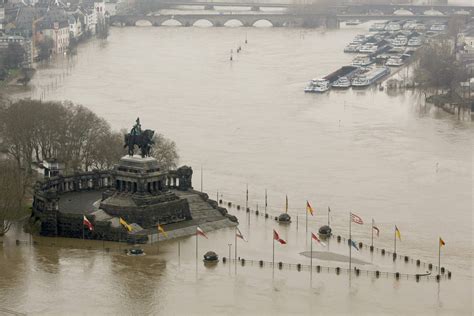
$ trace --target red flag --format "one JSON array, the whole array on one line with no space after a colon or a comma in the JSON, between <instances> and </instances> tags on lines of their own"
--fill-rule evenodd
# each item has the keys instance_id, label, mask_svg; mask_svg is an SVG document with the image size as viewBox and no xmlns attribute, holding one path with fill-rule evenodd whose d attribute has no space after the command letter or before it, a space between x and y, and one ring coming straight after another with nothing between
<instances>
[{"instance_id":1,"label":"red flag","mask_svg":"<svg viewBox=\"0 0 474 316\"><path fill-rule=\"evenodd\" d=\"M197 226L196 233L198 235L200 235L206 238L207 240L208 238L207 236L201 228Z\"/></svg>"},{"instance_id":2,"label":"red flag","mask_svg":"<svg viewBox=\"0 0 474 316\"><path fill-rule=\"evenodd\" d=\"M357 224L362 225L363 223L363 222L362 218L352 213L350 213L352 222L356 223Z\"/></svg>"},{"instance_id":3,"label":"red flag","mask_svg":"<svg viewBox=\"0 0 474 316\"><path fill-rule=\"evenodd\" d=\"M91 231L93 231L93 226L91 222L85 217L87 216L83 216L83 225L86 226L87 226L87 228Z\"/></svg>"},{"instance_id":4,"label":"red flag","mask_svg":"<svg viewBox=\"0 0 474 316\"><path fill-rule=\"evenodd\" d=\"M273 239L278 241L279 242L281 243L279 244L286 244L286 241L280 238L278 233L274 230L273 231Z\"/></svg>"},{"instance_id":5,"label":"red flag","mask_svg":"<svg viewBox=\"0 0 474 316\"><path fill-rule=\"evenodd\" d=\"M326 244L321 241L314 233L311 233L311 237L320 244L324 246L326 246Z\"/></svg>"}]
</instances>

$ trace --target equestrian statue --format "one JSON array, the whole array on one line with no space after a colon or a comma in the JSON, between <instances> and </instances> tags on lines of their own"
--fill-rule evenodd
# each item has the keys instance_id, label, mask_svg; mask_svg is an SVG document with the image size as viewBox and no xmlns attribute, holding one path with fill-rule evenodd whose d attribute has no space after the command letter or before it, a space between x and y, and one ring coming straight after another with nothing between
<instances>
[{"instance_id":1,"label":"equestrian statue","mask_svg":"<svg viewBox=\"0 0 474 316\"><path fill-rule=\"evenodd\" d=\"M153 137L155 131L147 129L142 131L139 117L137 118L136 123L128 134L124 135L124 142L125 140L124 148L128 146L128 155L133 156L135 151L135 145L139 148L142 158L149 156L151 152L151 148L154 143Z\"/></svg>"}]
</instances>

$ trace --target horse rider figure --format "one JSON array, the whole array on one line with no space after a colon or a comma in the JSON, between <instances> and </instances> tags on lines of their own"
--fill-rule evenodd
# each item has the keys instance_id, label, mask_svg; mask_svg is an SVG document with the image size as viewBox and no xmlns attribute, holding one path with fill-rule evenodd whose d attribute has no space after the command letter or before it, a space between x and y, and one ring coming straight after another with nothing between
<instances>
[{"instance_id":1,"label":"horse rider figure","mask_svg":"<svg viewBox=\"0 0 474 316\"><path fill-rule=\"evenodd\" d=\"M130 135L133 136L140 136L142 132L141 127L140 120L138 117L136 120L136 123L131 130Z\"/></svg>"}]
</instances>

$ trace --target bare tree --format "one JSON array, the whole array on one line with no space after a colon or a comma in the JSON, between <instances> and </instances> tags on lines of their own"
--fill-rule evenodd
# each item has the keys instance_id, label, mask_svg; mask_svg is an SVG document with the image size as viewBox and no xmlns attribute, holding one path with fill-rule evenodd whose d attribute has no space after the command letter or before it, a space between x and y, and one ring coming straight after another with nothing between
<instances>
[{"instance_id":1,"label":"bare tree","mask_svg":"<svg viewBox=\"0 0 474 316\"><path fill-rule=\"evenodd\" d=\"M427 91L432 90L437 94L440 92L452 91L456 85L466 77L465 70L456 59L454 52L452 41L448 38L437 38L436 41L432 41L417 51L416 56L415 81L419 84L421 88Z\"/></svg>"},{"instance_id":2,"label":"bare tree","mask_svg":"<svg viewBox=\"0 0 474 316\"><path fill-rule=\"evenodd\" d=\"M65 164L65 173L81 170L87 171L93 168L104 169L109 169L126 153L123 147L123 136L126 132L118 133L112 132L110 126L107 122L85 107L68 102L44 102L37 100L23 99L12 103L4 102L0 98L0 140L1 148L17 163L17 170L25 170L28 176L32 176L32 162L53 159L57 159ZM157 134L154 139L155 143L153 154L165 169L175 168L178 160L178 156L175 143L167 139L163 135Z\"/></svg>"},{"instance_id":3,"label":"bare tree","mask_svg":"<svg viewBox=\"0 0 474 316\"><path fill-rule=\"evenodd\" d=\"M153 138L155 144L152 150L151 155L158 160L159 164L160 164L162 169L167 170L171 169L176 168L179 158L175 142L166 138L161 134L155 134Z\"/></svg>"},{"instance_id":4,"label":"bare tree","mask_svg":"<svg viewBox=\"0 0 474 316\"><path fill-rule=\"evenodd\" d=\"M23 214L23 199L24 195L21 176L21 173L17 171L15 164L12 161L4 160L0 162L0 237L6 234L11 227L13 221L18 220Z\"/></svg>"}]
</instances>

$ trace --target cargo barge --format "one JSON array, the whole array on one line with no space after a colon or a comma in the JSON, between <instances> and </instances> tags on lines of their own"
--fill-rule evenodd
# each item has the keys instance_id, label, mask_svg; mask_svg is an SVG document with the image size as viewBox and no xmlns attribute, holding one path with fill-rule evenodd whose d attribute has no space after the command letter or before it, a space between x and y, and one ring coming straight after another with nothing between
<instances>
[{"instance_id":1,"label":"cargo barge","mask_svg":"<svg viewBox=\"0 0 474 316\"><path fill-rule=\"evenodd\" d=\"M344 66L339 69L320 79L318 78L312 79L304 90L306 92L314 93L318 93L324 92L330 89L339 79L344 77L349 80L356 76L360 71L360 67L354 66Z\"/></svg>"}]
</instances>

